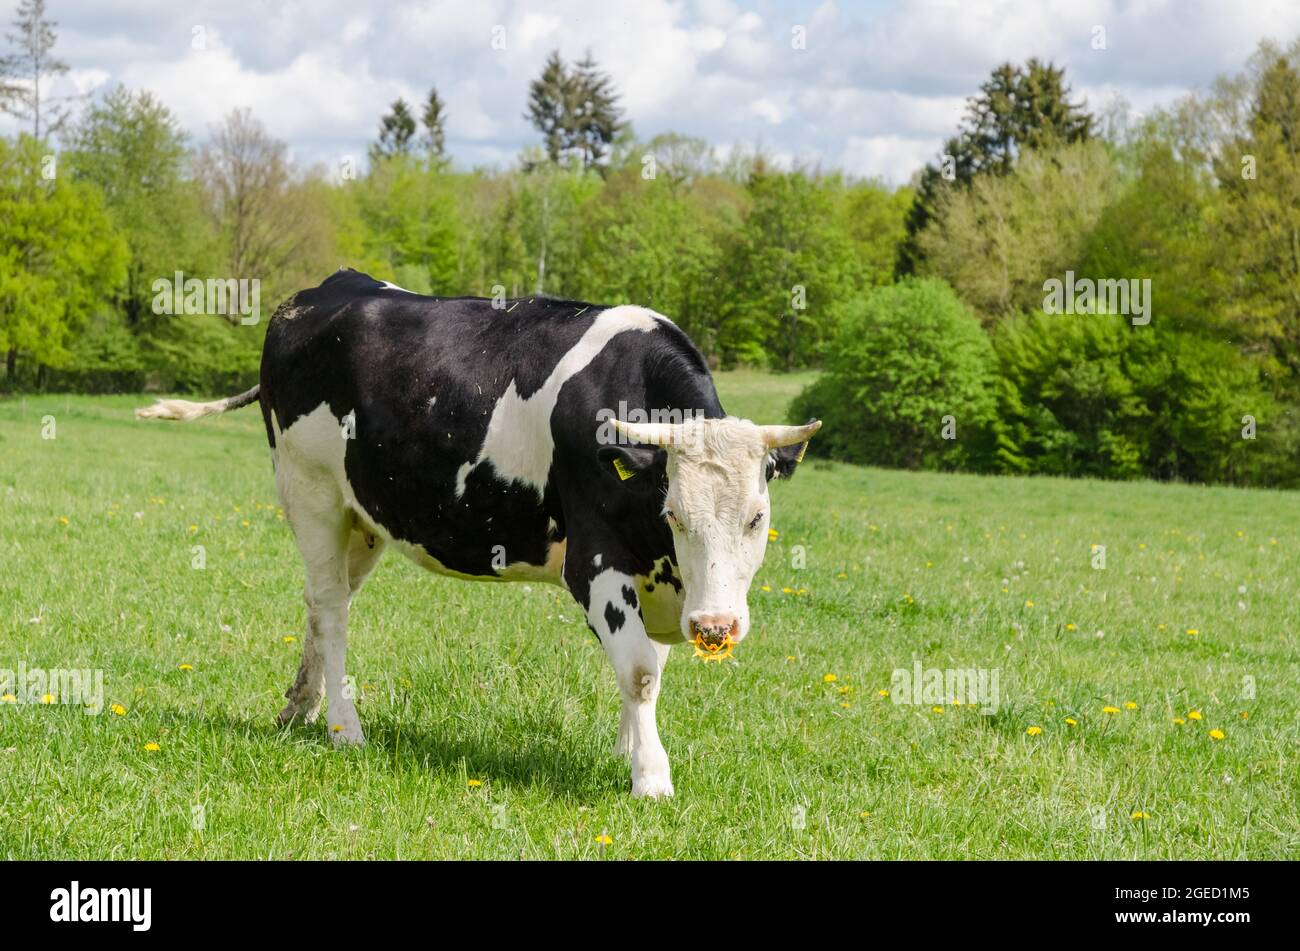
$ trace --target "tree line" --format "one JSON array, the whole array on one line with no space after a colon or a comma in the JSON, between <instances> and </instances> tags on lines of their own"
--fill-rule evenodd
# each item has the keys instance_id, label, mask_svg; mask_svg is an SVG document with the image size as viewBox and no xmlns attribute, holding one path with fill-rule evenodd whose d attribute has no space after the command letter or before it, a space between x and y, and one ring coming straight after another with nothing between
<instances>
[{"instance_id":1,"label":"tree line","mask_svg":"<svg viewBox=\"0 0 1300 951\"><path fill-rule=\"evenodd\" d=\"M5 356L4 388L215 390L254 378L267 317L277 301L346 264L429 295L546 295L649 306L674 318L716 367L820 368L825 371L794 409L829 421L814 450L868 463L920 467L1291 484L1300 440L1300 267L1294 235L1300 234L1300 48L1263 43L1243 72L1140 120L1118 103L1095 114L1073 99L1062 68L1038 60L998 66L970 99L960 126L911 186L893 188L812 165L781 167L757 148L734 147L721 156L706 140L670 132L643 140L624 116L614 80L588 54L574 63L552 53L519 104L539 137L509 168L461 168L447 156L447 103L434 86L416 105L398 99L380 119L364 162L342 155L334 167L302 167L248 109L231 113L201 142L190 141L165 103L148 92L117 87L84 103L40 100L41 82L68 68L53 55L57 35L41 0L22 0L10 53L0 60L0 108L32 123L31 132L0 141L0 347ZM160 314L154 286L177 275L259 280L265 314L251 326L234 314ZM1128 313L1049 313L1045 283L1066 277L1149 282L1150 322L1138 325Z\"/></svg>"}]
</instances>

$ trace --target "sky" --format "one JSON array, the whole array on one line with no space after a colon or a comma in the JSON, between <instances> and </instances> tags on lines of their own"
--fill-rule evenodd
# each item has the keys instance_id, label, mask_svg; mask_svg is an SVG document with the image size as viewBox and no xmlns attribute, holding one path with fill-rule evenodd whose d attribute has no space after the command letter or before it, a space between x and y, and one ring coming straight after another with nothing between
<instances>
[{"instance_id":1,"label":"sky","mask_svg":"<svg viewBox=\"0 0 1300 951\"><path fill-rule=\"evenodd\" d=\"M540 139L524 117L528 85L552 49L572 61L589 51L612 76L639 139L671 130L706 138L722 157L735 146L760 147L779 161L807 163L900 185L935 155L959 122L965 101L998 63L1038 57L1063 65L1076 97L1097 110L1119 95L1139 114L1210 84L1217 75L1239 71L1262 37L1287 42L1300 34L1300 0L822 0L440 0L360 2L356 0L48 0L60 36L55 51L72 69L50 92L99 94L119 83L158 94L196 143L231 109L246 106L306 164L361 163L389 104L399 96L415 103L435 85L447 105L447 147L458 166L510 166L522 148ZM0 0L0 23L11 22L18 0ZM0 116L0 133L13 134L18 123Z\"/></svg>"}]
</instances>

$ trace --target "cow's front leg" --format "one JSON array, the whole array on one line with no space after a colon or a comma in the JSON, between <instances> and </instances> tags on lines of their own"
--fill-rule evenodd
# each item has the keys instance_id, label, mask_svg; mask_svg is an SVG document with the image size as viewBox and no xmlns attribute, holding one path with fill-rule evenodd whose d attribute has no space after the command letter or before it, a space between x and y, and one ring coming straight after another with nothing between
<instances>
[{"instance_id":1,"label":"cow's front leg","mask_svg":"<svg viewBox=\"0 0 1300 951\"><path fill-rule=\"evenodd\" d=\"M648 637L640 614L634 577L613 569L597 572L591 581L585 608L588 622L596 633L614 668L622 700L617 751L631 756L632 794L636 797L672 796L673 790L668 759L658 734L656 719L656 704L669 647Z\"/></svg>"}]
</instances>

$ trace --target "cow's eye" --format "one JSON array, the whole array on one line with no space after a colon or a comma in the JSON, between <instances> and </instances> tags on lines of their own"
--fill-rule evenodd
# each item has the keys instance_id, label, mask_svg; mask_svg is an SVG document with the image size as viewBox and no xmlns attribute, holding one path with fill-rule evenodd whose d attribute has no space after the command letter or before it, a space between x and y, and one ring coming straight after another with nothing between
<instances>
[{"instance_id":1,"label":"cow's eye","mask_svg":"<svg viewBox=\"0 0 1300 951\"><path fill-rule=\"evenodd\" d=\"M752 531L758 528L764 516L764 512L760 511L754 517L748 525L748 530Z\"/></svg>"},{"instance_id":2,"label":"cow's eye","mask_svg":"<svg viewBox=\"0 0 1300 951\"><path fill-rule=\"evenodd\" d=\"M670 509L665 509L664 514L667 520L675 527L680 527L680 523L675 513Z\"/></svg>"}]
</instances>

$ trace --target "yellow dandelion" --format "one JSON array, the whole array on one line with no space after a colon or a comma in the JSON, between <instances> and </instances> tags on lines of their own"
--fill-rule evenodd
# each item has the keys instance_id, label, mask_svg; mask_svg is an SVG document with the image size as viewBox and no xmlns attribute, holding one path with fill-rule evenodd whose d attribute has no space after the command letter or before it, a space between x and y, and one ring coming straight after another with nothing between
<instances>
[{"instance_id":1,"label":"yellow dandelion","mask_svg":"<svg viewBox=\"0 0 1300 951\"><path fill-rule=\"evenodd\" d=\"M291 635L287 635L282 638L283 643L294 643L297 638Z\"/></svg>"},{"instance_id":2,"label":"yellow dandelion","mask_svg":"<svg viewBox=\"0 0 1300 951\"><path fill-rule=\"evenodd\" d=\"M251 526L251 522L248 520L241 520L241 526L246 528Z\"/></svg>"},{"instance_id":3,"label":"yellow dandelion","mask_svg":"<svg viewBox=\"0 0 1300 951\"><path fill-rule=\"evenodd\" d=\"M1180 717L1176 717L1172 719L1173 724L1178 725L1185 725L1186 720Z\"/></svg>"},{"instance_id":4,"label":"yellow dandelion","mask_svg":"<svg viewBox=\"0 0 1300 951\"><path fill-rule=\"evenodd\" d=\"M838 679L837 675L833 673L828 673L823 676L823 682L828 683L832 683L837 681Z\"/></svg>"},{"instance_id":5,"label":"yellow dandelion","mask_svg":"<svg viewBox=\"0 0 1300 951\"><path fill-rule=\"evenodd\" d=\"M789 587L784 587L781 589L783 594L789 594L793 593L793 589Z\"/></svg>"},{"instance_id":6,"label":"yellow dandelion","mask_svg":"<svg viewBox=\"0 0 1300 951\"><path fill-rule=\"evenodd\" d=\"M1064 723L1072 727L1077 725L1077 720L1072 717L1064 717Z\"/></svg>"},{"instance_id":7,"label":"yellow dandelion","mask_svg":"<svg viewBox=\"0 0 1300 951\"><path fill-rule=\"evenodd\" d=\"M1196 636L1199 634L1199 630L1195 628L1188 628L1185 633L1189 636Z\"/></svg>"},{"instance_id":8,"label":"yellow dandelion","mask_svg":"<svg viewBox=\"0 0 1300 951\"><path fill-rule=\"evenodd\" d=\"M880 697L887 697L891 695L888 689L881 688L877 692Z\"/></svg>"},{"instance_id":9,"label":"yellow dandelion","mask_svg":"<svg viewBox=\"0 0 1300 951\"><path fill-rule=\"evenodd\" d=\"M47 693L42 696L40 702L43 704L52 704L56 702L56 697L51 693Z\"/></svg>"},{"instance_id":10,"label":"yellow dandelion","mask_svg":"<svg viewBox=\"0 0 1300 951\"><path fill-rule=\"evenodd\" d=\"M844 572L839 572L836 576L837 580L848 580L848 574Z\"/></svg>"},{"instance_id":11,"label":"yellow dandelion","mask_svg":"<svg viewBox=\"0 0 1300 951\"><path fill-rule=\"evenodd\" d=\"M1028 727L1026 731L1027 735L1032 736L1036 736L1042 734L1042 728L1038 726L1034 725Z\"/></svg>"},{"instance_id":12,"label":"yellow dandelion","mask_svg":"<svg viewBox=\"0 0 1300 951\"><path fill-rule=\"evenodd\" d=\"M851 693L852 688L849 686L843 686L837 689L837 691L840 695L847 695Z\"/></svg>"},{"instance_id":13,"label":"yellow dandelion","mask_svg":"<svg viewBox=\"0 0 1300 951\"><path fill-rule=\"evenodd\" d=\"M793 655L786 655L786 662L796 662L797 658Z\"/></svg>"},{"instance_id":14,"label":"yellow dandelion","mask_svg":"<svg viewBox=\"0 0 1300 951\"><path fill-rule=\"evenodd\" d=\"M864 810L859 813L859 818L866 818L870 817L872 813L869 811Z\"/></svg>"},{"instance_id":15,"label":"yellow dandelion","mask_svg":"<svg viewBox=\"0 0 1300 951\"><path fill-rule=\"evenodd\" d=\"M776 529L768 528L768 538L769 542L774 542L780 537L780 533Z\"/></svg>"},{"instance_id":16,"label":"yellow dandelion","mask_svg":"<svg viewBox=\"0 0 1300 951\"><path fill-rule=\"evenodd\" d=\"M595 836L594 841L600 845L607 846L612 844L613 838L606 834L605 834Z\"/></svg>"},{"instance_id":17,"label":"yellow dandelion","mask_svg":"<svg viewBox=\"0 0 1300 951\"><path fill-rule=\"evenodd\" d=\"M1072 623L1066 623L1066 631L1072 631L1076 630L1076 625Z\"/></svg>"},{"instance_id":18,"label":"yellow dandelion","mask_svg":"<svg viewBox=\"0 0 1300 951\"><path fill-rule=\"evenodd\" d=\"M944 708L941 706L936 705L931 708L932 712L936 714L943 714Z\"/></svg>"},{"instance_id":19,"label":"yellow dandelion","mask_svg":"<svg viewBox=\"0 0 1300 951\"><path fill-rule=\"evenodd\" d=\"M145 744L144 749L150 752L155 752L160 751L161 747L159 743L155 742L150 742Z\"/></svg>"},{"instance_id":20,"label":"yellow dandelion","mask_svg":"<svg viewBox=\"0 0 1300 951\"><path fill-rule=\"evenodd\" d=\"M808 591L806 588L800 588L795 592L797 596L807 595Z\"/></svg>"},{"instance_id":21,"label":"yellow dandelion","mask_svg":"<svg viewBox=\"0 0 1300 951\"><path fill-rule=\"evenodd\" d=\"M196 533L198 530L198 526L195 524L191 524L188 528L190 533Z\"/></svg>"},{"instance_id":22,"label":"yellow dandelion","mask_svg":"<svg viewBox=\"0 0 1300 951\"><path fill-rule=\"evenodd\" d=\"M471 788L478 787L482 785L482 781L478 779L467 779L467 786Z\"/></svg>"},{"instance_id":23,"label":"yellow dandelion","mask_svg":"<svg viewBox=\"0 0 1300 951\"><path fill-rule=\"evenodd\" d=\"M111 713L118 716L125 716L127 712L126 708L119 703L115 703L110 706Z\"/></svg>"},{"instance_id":24,"label":"yellow dandelion","mask_svg":"<svg viewBox=\"0 0 1300 951\"><path fill-rule=\"evenodd\" d=\"M1112 706L1104 706L1101 711L1106 714L1117 714L1120 712L1119 708Z\"/></svg>"},{"instance_id":25,"label":"yellow dandelion","mask_svg":"<svg viewBox=\"0 0 1300 951\"><path fill-rule=\"evenodd\" d=\"M2 696L0 696L0 702L13 704L17 702L17 699L15 695L11 693L6 693Z\"/></svg>"},{"instance_id":26,"label":"yellow dandelion","mask_svg":"<svg viewBox=\"0 0 1300 951\"><path fill-rule=\"evenodd\" d=\"M1134 710L1138 709L1138 704L1132 701L1124 702L1124 708L1130 710Z\"/></svg>"},{"instance_id":27,"label":"yellow dandelion","mask_svg":"<svg viewBox=\"0 0 1300 951\"><path fill-rule=\"evenodd\" d=\"M193 671L194 669L193 665L186 663L178 665L178 669L182 671Z\"/></svg>"},{"instance_id":28,"label":"yellow dandelion","mask_svg":"<svg viewBox=\"0 0 1300 951\"><path fill-rule=\"evenodd\" d=\"M1203 718L1201 712L1198 710L1191 710L1187 715L1187 719L1192 720L1198 721Z\"/></svg>"},{"instance_id":29,"label":"yellow dandelion","mask_svg":"<svg viewBox=\"0 0 1300 951\"><path fill-rule=\"evenodd\" d=\"M335 733L339 733L343 730L343 726L340 724L336 724L331 726L331 731Z\"/></svg>"},{"instance_id":30,"label":"yellow dandelion","mask_svg":"<svg viewBox=\"0 0 1300 951\"><path fill-rule=\"evenodd\" d=\"M845 701L840 704L841 707L846 709L852 707L849 701Z\"/></svg>"},{"instance_id":31,"label":"yellow dandelion","mask_svg":"<svg viewBox=\"0 0 1300 951\"><path fill-rule=\"evenodd\" d=\"M1244 720L1248 719L1250 715L1248 711L1242 711L1239 713L1239 717Z\"/></svg>"},{"instance_id":32,"label":"yellow dandelion","mask_svg":"<svg viewBox=\"0 0 1300 951\"><path fill-rule=\"evenodd\" d=\"M1035 603L1031 600L1027 600L1025 603L1025 608L1033 608Z\"/></svg>"},{"instance_id":33,"label":"yellow dandelion","mask_svg":"<svg viewBox=\"0 0 1300 951\"><path fill-rule=\"evenodd\" d=\"M1131 813L1130 819L1134 821L1146 820L1151 817L1148 813L1141 811L1135 811Z\"/></svg>"},{"instance_id":34,"label":"yellow dandelion","mask_svg":"<svg viewBox=\"0 0 1300 951\"><path fill-rule=\"evenodd\" d=\"M1226 735L1224 731L1216 728L1211 730L1208 735L1212 740L1217 741L1223 740Z\"/></svg>"},{"instance_id":35,"label":"yellow dandelion","mask_svg":"<svg viewBox=\"0 0 1300 951\"><path fill-rule=\"evenodd\" d=\"M761 585L760 590L766 593L770 593L772 589L769 585Z\"/></svg>"},{"instance_id":36,"label":"yellow dandelion","mask_svg":"<svg viewBox=\"0 0 1300 951\"><path fill-rule=\"evenodd\" d=\"M70 519L65 516L61 516L57 519L60 523L66 526L70 524Z\"/></svg>"}]
</instances>

